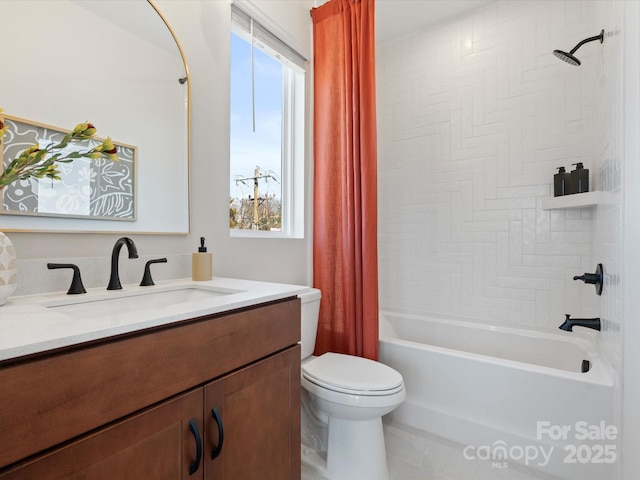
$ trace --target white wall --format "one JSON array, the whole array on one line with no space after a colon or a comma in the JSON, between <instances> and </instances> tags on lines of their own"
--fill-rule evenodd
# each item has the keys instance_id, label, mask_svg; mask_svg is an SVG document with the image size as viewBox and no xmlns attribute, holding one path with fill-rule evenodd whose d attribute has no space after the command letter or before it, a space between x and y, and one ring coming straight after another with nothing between
<instances>
[{"instance_id":1,"label":"white wall","mask_svg":"<svg viewBox=\"0 0 640 480\"><path fill-rule=\"evenodd\" d=\"M623 439L621 479L640 478L640 457L638 453L640 442L640 408L640 374L640 350L638 346L640 342L640 281L640 253L638 246L640 239L640 144L640 64L640 2L623 2L621 25L622 29L621 54L624 58L623 97L622 113L624 120L624 132L623 149L624 167L622 178L624 186L622 228L623 288L623 324L617 335L619 344L623 344L622 407Z\"/></svg>"},{"instance_id":2,"label":"white wall","mask_svg":"<svg viewBox=\"0 0 640 480\"><path fill-rule=\"evenodd\" d=\"M463 16L378 46L380 253L380 304L384 309L464 315L488 320L559 326L567 312L575 317L598 315L598 300L593 287L572 280L574 275L595 271L592 225L593 208L548 211L541 208L542 200L552 195L552 179L556 167L582 161L591 172L591 186L598 185L593 136L595 73L602 66L602 45L595 43L587 44L577 53L584 63L579 69L560 61L551 54L554 49L569 50L581 39L600 33L593 2L557 1L533 1L495 2Z\"/></svg>"},{"instance_id":3,"label":"white wall","mask_svg":"<svg viewBox=\"0 0 640 480\"><path fill-rule=\"evenodd\" d=\"M309 253L310 229L306 228L304 240L275 239L248 239L230 238L228 233L229 147L229 66L230 44L230 6L228 1L195 1L159 0L156 3L174 29L186 56L191 75L192 139L191 188L191 236L131 235L141 255L188 255L197 249L199 236L205 236L214 258L214 275L302 284L308 284L311 278ZM31 275L36 272L45 277L52 273L46 271L45 263L53 258L71 260L79 258L91 259L93 263L108 263L113 243L121 235L111 234L77 234L11 233L10 237L14 244L20 261L17 267ZM301 45L310 51L311 27L309 11L303 2L256 0L255 4L291 34ZM19 277L19 294L32 293L30 278ZM121 264L125 274L130 262L122 258ZM137 279L137 271L130 274Z\"/></svg>"}]
</instances>

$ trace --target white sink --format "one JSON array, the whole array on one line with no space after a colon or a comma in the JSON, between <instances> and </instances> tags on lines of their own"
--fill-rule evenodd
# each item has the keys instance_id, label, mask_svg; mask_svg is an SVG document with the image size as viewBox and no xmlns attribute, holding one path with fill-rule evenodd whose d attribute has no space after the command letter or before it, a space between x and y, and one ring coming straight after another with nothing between
<instances>
[{"instance_id":1,"label":"white sink","mask_svg":"<svg viewBox=\"0 0 640 480\"><path fill-rule=\"evenodd\" d=\"M124 314L137 311L164 308L172 305L199 301L242 292L238 290L202 288L191 285L187 285L170 289L147 291L137 291L133 292L119 291L114 293L83 297L75 297L67 301L44 304L47 308L76 318L91 318ZM109 296L114 294L119 296Z\"/></svg>"}]
</instances>

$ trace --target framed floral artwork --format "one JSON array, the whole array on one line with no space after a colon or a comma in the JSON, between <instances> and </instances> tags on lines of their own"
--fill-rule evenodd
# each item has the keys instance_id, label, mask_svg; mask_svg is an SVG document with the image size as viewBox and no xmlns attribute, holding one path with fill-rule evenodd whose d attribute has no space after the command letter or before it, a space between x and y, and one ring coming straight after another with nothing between
<instances>
[{"instance_id":1,"label":"framed floral artwork","mask_svg":"<svg viewBox=\"0 0 640 480\"><path fill-rule=\"evenodd\" d=\"M137 147L113 141L117 149L117 161L106 158L80 158L68 163L58 163L60 181L47 178L29 178L18 181L2 189L2 206L0 214L17 215L28 215L136 221L136 163ZM41 150L59 142L69 132L59 128L4 114L2 120L6 129L0 152L0 158L4 166L21 152L33 145L38 145ZM90 139L67 144L67 152L85 150L100 144L104 139L94 137Z\"/></svg>"}]
</instances>

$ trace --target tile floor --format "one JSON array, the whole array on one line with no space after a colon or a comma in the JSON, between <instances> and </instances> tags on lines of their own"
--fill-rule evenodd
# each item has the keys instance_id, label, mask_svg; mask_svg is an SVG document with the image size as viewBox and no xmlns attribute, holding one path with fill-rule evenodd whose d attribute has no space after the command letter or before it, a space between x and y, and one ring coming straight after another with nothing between
<instances>
[{"instance_id":1,"label":"tile floor","mask_svg":"<svg viewBox=\"0 0 640 480\"><path fill-rule=\"evenodd\" d=\"M502 469L494 468L491 462L477 460L469 461L463 455L464 445L459 444L420 430L396 423L384 423L386 450L391 480L557 480L557 478L517 464L509 463L507 468ZM324 480L321 476L302 466L302 480Z\"/></svg>"}]
</instances>

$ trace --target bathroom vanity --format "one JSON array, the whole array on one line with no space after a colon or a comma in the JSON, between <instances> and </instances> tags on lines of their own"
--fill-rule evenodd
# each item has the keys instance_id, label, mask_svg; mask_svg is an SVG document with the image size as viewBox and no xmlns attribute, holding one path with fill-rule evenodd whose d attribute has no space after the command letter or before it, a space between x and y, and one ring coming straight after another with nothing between
<instances>
[{"instance_id":1,"label":"bathroom vanity","mask_svg":"<svg viewBox=\"0 0 640 480\"><path fill-rule=\"evenodd\" d=\"M300 301L295 295L305 287L284 286L259 293L261 282L245 282L246 289L232 295L174 306L157 325L147 326L160 315L152 312L136 315L147 322L145 329L134 323L123 328L129 315L106 317L112 326L96 338L67 345L70 335L60 335L56 349L43 341L24 346L24 350L42 350L0 360L0 479L170 479L189 478L220 479L300 479ZM42 305L30 300L0 312L0 330L5 312L24 311L25 326ZM89 327L85 337L96 336ZM87 323L100 323L98 317Z\"/></svg>"}]
</instances>

